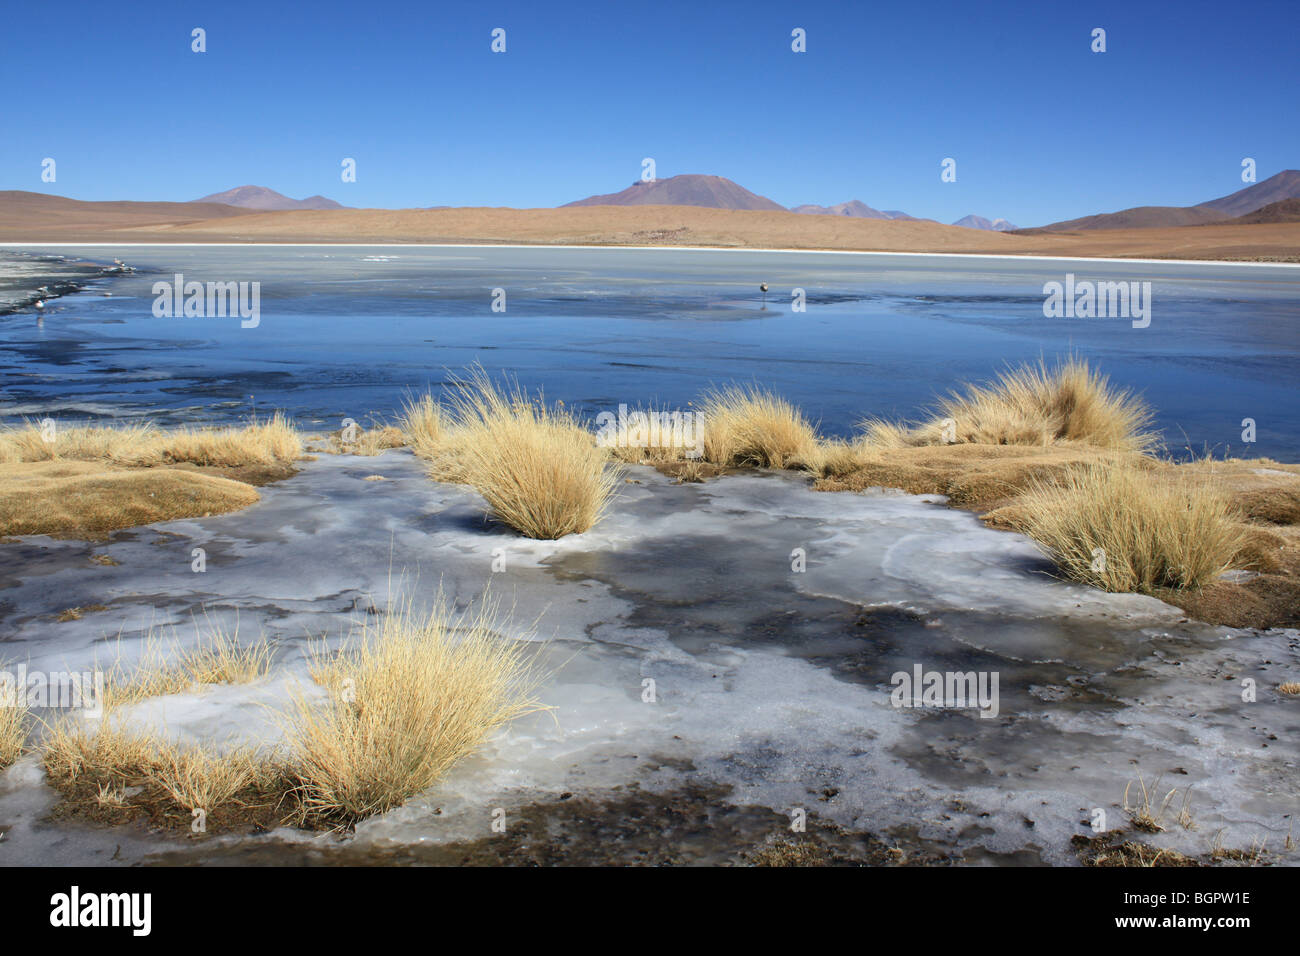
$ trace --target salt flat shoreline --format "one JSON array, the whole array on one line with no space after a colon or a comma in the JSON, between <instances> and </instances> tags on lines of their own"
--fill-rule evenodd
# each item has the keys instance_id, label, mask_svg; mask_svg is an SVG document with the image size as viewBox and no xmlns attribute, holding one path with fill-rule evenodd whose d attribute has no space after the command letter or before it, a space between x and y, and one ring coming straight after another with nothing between
<instances>
[{"instance_id":1,"label":"salt flat shoreline","mask_svg":"<svg viewBox=\"0 0 1300 956\"><path fill-rule=\"evenodd\" d=\"M1265 267L1300 270L1300 261L1158 258L1049 255L1010 253L940 252L759 247L594 244L575 244L484 242L441 243L435 242L252 241L244 242L170 242L166 241L96 242L61 241L57 242L5 242L0 242L0 249L157 248L298 248L469 249L482 248L531 250L542 249L591 251L600 250L627 251L699 252L922 258L931 259L986 260L1009 262L1025 261L1239 267Z\"/></svg>"}]
</instances>

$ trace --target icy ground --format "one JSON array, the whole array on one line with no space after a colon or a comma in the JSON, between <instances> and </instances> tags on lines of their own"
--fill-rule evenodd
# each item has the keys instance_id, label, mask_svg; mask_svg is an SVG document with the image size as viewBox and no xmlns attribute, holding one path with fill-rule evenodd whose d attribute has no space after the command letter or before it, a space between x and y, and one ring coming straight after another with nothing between
<instances>
[{"instance_id":1,"label":"icy ground","mask_svg":"<svg viewBox=\"0 0 1300 956\"><path fill-rule=\"evenodd\" d=\"M276 665L266 681L149 701L134 714L177 735L220 741L274 739L267 708L302 681L309 637L337 636L399 591L423 601L439 584L463 606L489 589L509 607L521 637L535 619L539 660L556 671L541 691L553 711L518 720L430 792L344 836L295 832L185 839L152 835L136 825L107 829L44 821L56 798L30 755L0 776L0 863L281 862L393 859L418 847L473 843L490 860L495 820L536 829L527 839L575 846L607 838L608 829L561 833L529 810L571 798L598 803L693 789L729 823L697 827L684 861L734 861L742 845L787 833L792 810L916 853L922 849L969 862L1074 863L1070 841L1101 808L1110 827L1126 826L1123 791L1139 779L1178 791L1155 844L1203 856L1217 837L1228 848L1264 844L1276 863L1300 861L1284 847L1297 804L1296 767L1300 701L1277 693L1278 684L1300 678L1300 635L1293 631L1250 632L1187 622L1179 610L1146 597L1109 595L1056 581L1027 538L990 529L931 495L816 493L792 475L754 474L678 486L648 468L633 469L610 515L594 531L555 542L533 542L483 520L475 492L430 481L408 451L392 451L376 458L322 456L241 513L120 532L107 544L31 538L0 544L0 661L46 670L79 670L118 654L131 658L149 626L174 625L181 640L195 640L195 622L237 623L243 639L263 633L276 649ZM891 705L891 674L922 670L990 672L999 676L999 713ZM664 826L650 813L622 826L653 838ZM56 623L63 609L97 604L109 609ZM1188 788L1192 829L1174 822ZM632 857L611 844L599 850L614 863ZM190 570L195 547L206 552L206 572ZM1258 685L1256 702L1241 699L1247 677ZM806 554L806 572L791 570L795 548ZM103 567L88 559L102 553L120 563Z\"/></svg>"}]
</instances>

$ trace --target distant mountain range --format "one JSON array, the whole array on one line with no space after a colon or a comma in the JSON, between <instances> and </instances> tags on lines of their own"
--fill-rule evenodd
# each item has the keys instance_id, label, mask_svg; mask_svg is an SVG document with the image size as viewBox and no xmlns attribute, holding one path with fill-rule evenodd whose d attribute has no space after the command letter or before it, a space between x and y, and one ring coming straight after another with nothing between
<instances>
[{"instance_id":1,"label":"distant mountain range","mask_svg":"<svg viewBox=\"0 0 1300 956\"><path fill-rule=\"evenodd\" d=\"M1231 220L1246 221L1242 218L1268 207L1300 198L1300 170L1285 170L1265 180L1246 187L1229 195L1187 207L1143 206L1053 223L1045 226L1020 231L1029 234L1043 232L1065 232L1096 229L1159 228L1227 222ZM1285 209L1275 211L1270 215L1286 215ZM1255 220L1248 221L1293 221L1288 219Z\"/></svg>"},{"instance_id":2,"label":"distant mountain range","mask_svg":"<svg viewBox=\"0 0 1300 956\"><path fill-rule=\"evenodd\" d=\"M682 174L665 179L646 182L638 181L620 192L593 196L565 204L569 206L685 205L724 209L786 211L810 215L828 215L885 220L925 221L898 210L878 210L857 199L830 206L806 204L787 209L774 201L750 191L724 177L694 174ZM1005 219L990 220L977 216L967 216L953 225L997 231L1008 231L1017 228Z\"/></svg>"},{"instance_id":3,"label":"distant mountain range","mask_svg":"<svg viewBox=\"0 0 1300 956\"><path fill-rule=\"evenodd\" d=\"M23 235L66 235L77 229L85 236L121 220L161 229L208 220L282 211L308 210L357 212L321 195L295 200L266 187L246 185L188 202L80 201L52 195L18 191L0 192L0 226L7 224ZM1300 222L1300 170L1287 170L1225 196L1184 207L1144 206L1053 223L1042 227L1021 229L1004 219L967 215L950 225L973 230L1023 235L1089 233L1100 230L1161 229L1202 226L1275 225ZM597 195L569 203L565 207L666 206L795 213L801 215L934 224L897 210L879 210L857 199L829 206L806 204L789 209L720 176L686 174L648 182L637 182L618 193ZM785 228L773 221L762 227L777 235ZM842 230L830 226L837 238ZM429 207L429 211L443 210L447 207ZM825 233L825 224L814 228Z\"/></svg>"},{"instance_id":4,"label":"distant mountain range","mask_svg":"<svg viewBox=\"0 0 1300 956\"><path fill-rule=\"evenodd\" d=\"M346 208L342 204L322 196L316 195L300 200L295 200L266 187L249 185L244 185L192 201L198 203L219 203L246 209L265 211L274 211L304 209L312 209L317 210Z\"/></svg>"},{"instance_id":5,"label":"distant mountain range","mask_svg":"<svg viewBox=\"0 0 1300 956\"><path fill-rule=\"evenodd\" d=\"M1294 208L1277 204L1300 198L1300 170L1287 170L1226 196L1185 207L1145 206L1058 222L1030 229L1021 229L1004 218L989 219L970 214L951 224L958 227L1001 232L1067 232L1100 229L1160 228L1229 222L1293 222ZM570 206L685 205L724 209L781 211L786 208L764 196L758 195L721 176L683 174L660 180L637 182L620 192L593 196L566 204ZM926 221L897 210L880 210L856 199L829 206L803 204L788 210L798 214L825 215L884 220ZM1278 206L1263 215L1271 218L1243 218L1271 206Z\"/></svg>"}]
</instances>

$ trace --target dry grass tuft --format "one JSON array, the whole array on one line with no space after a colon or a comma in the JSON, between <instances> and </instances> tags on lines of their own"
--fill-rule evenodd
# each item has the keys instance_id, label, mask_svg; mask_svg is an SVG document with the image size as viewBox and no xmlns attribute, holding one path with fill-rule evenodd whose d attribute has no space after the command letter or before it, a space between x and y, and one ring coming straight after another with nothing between
<instances>
[{"instance_id":1,"label":"dry grass tuft","mask_svg":"<svg viewBox=\"0 0 1300 956\"><path fill-rule=\"evenodd\" d=\"M137 731L124 726L109 712L99 721L89 723L71 716L50 727L44 742L44 765L49 783L69 795L74 794L99 810L118 811L129 809L138 800L141 809L161 800L187 811L202 810L208 814L234 811L252 787L284 790L275 786L282 774L276 760L246 746L220 750L176 743L154 733ZM142 788L139 798L128 797L128 787Z\"/></svg>"},{"instance_id":2,"label":"dry grass tuft","mask_svg":"<svg viewBox=\"0 0 1300 956\"><path fill-rule=\"evenodd\" d=\"M126 728L108 712L98 721L89 723L74 717L67 717L50 727L43 741L44 765L50 781L56 785L66 785L87 777L98 783L127 780L147 776L154 772L166 743L155 735L142 733Z\"/></svg>"},{"instance_id":3,"label":"dry grass tuft","mask_svg":"<svg viewBox=\"0 0 1300 956\"><path fill-rule=\"evenodd\" d=\"M788 467L799 467L819 478L835 478L849 475L870 464L883 460L880 451L861 440L852 442L835 439L822 440L786 462Z\"/></svg>"},{"instance_id":4,"label":"dry grass tuft","mask_svg":"<svg viewBox=\"0 0 1300 956\"><path fill-rule=\"evenodd\" d=\"M263 642L244 644L239 642L237 629L229 634L217 628L210 628L209 633L193 648L179 648L175 634L166 646L152 631L145 640L145 648L134 670L128 672L119 657L106 671L105 688L106 706L131 703L147 698L181 693L197 686L219 684L246 684L261 679L269 672L272 650Z\"/></svg>"},{"instance_id":5,"label":"dry grass tuft","mask_svg":"<svg viewBox=\"0 0 1300 956\"><path fill-rule=\"evenodd\" d=\"M721 466L751 466L781 468L815 459L819 454L817 438L813 427L798 408L776 395L753 386L732 385L706 393L702 400L700 413L705 433L704 459Z\"/></svg>"},{"instance_id":6,"label":"dry grass tuft","mask_svg":"<svg viewBox=\"0 0 1300 956\"><path fill-rule=\"evenodd\" d=\"M142 813L171 827L189 822L174 810L220 812L230 827L240 820L283 821L286 803L294 805L299 824L342 826L392 808L434 784L457 760L478 750L492 731L517 716L541 709L532 696L540 676L525 659L526 645L499 637L496 605L480 605L475 613L456 618L440 593L429 613L416 616L407 606L364 624L355 640L315 664L311 675L330 692L324 703L298 695L282 718L288 750L265 755L254 747L213 748L178 744L155 733L125 727L118 705L184 689L194 683L250 680L266 671L266 650L240 648L234 639L219 635L205 646L159 665L151 661L160 652L155 642L135 675L123 679L117 667L108 685L103 719L93 722L69 716L46 730L43 759L49 782L64 793L69 811L118 822L112 811ZM0 710L1 727L9 733L8 708ZM126 796L133 787L141 788L137 797Z\"/></svg>"},{"instance_id":7,"label":"dry grass tuft","mask_svg":"<svg viewBox=\"0 0 1300 956\"><path fill-rule=\"evenodd\" d=\"M1285 694L1295 696L1300 695L1300 681L1289 681L1279 685L1279 691Z\"/></svg>"},{"instance_id":8,"label":"dry grass tuft","mask_svg":"<svg viewBox=\"0 0 1300 956\"><path fill-rule=\"evenodd\" d=\"M17 699L18 689L14 689L15 699L11 701L0 698L0 771L4 770L22 756L25 750L27 727L27 708Z\"/></svg>"},{"instance_id":9,"label":"dry grass tuft","mask_svg":"<svg viewBox=\"0 0 1300 956\"><path fill-rule=\"evenodd\" d=\"M447 427L446 415L442 406L429 392L417 397L408 397L404 402L399 420L399 426L405 442L418 456L431 459L439 450Z\"/></svg>"},{"instance_id":10,"label":"dry grass tuft","mask_svg":"<svg viewBox=\"0 0 1300 956\"><path fill-rule=\"evenodd\" d=\"M1161 589L1192 589L1207 585L1239 562L1247 545L1248 532L1235 518L1228 500L1211 482L1179 483L1158 472L1121 464L1094 463L1073 468L1054 482L1036 480L1017 504L1015 522L1032 537L1069 577L1108 591L1154 593Z\"/></svg>"},{"instance_id":11,"label":"dry grass tuft","mask_svg":"<svg viewBox=\"0 0 1300 956\"><path fill-rule=\"evenodd\" d=\"M336 453L372 457L392 448L403 447L408 443L404 432L399 427L388 425L376 425L358 432L353 440L345 442L340 434L331 435L331 442Z\"/></svg>"},{"instance_id":12,"label":"dry grass tuft","mask_svg":"<svg viewBox=\"0 0 1300 956\"><path fill-rule=\"evenodd\" d=\"M118 809L124 808L128 805L126 789L119 784L109 781L97 783L95 798L97 805L103 808Z\"/></svg>"},{"instance_id":13,"label":"dry grass tuft","mask_svg":"<svg viewBox=\"0 0 1300 956\"><path fill-rule=\"evenodd\" d=\"M304 815L347 825L364 817L388 810L432 786L457 760L476 751L494 729L520 715L541 709L532 697L538 678L525 661L520 644L500 638L495 605L480 605L477 611L457 620L441 593L428 614L417 614L407 605L383 616L378 623L367 621L357 639L316 665L312 676L330 692L324 705L298 695L285 727L289 758Z\"/></svg>"},{"instance_id":14,"label":"dry grass tuft","mask_svg":"<svg viewBox=\"0 0 1300 956\"><path fill-rule=\"evenodd\" d=\"M157 439L157 433L150 423L138 422L121 425L63 425L55 422L53 428L44 431L38 423L28 421L20 426L0 428L0 464L51 461L82 461L121 462L136 455Z\"/></svg>"},{"instance_id":15,"label":"dry grass tuft","mask_svg":"<svg viewBox=\"0 0 1300 956\"><path fill-rule=\"evenodd\" d=\"M160 751L153 772L154 780L176 804L187 810L201 809L211 811L222 807L266 773L264 759L253 749L239 748L221 752L195 747L167 746Z\"/></svg>"},{"instance_id":16,"label":"dry grass tuft","mask_svg":"<svg viewBox=\"0 0 1300 956\"><path fill-rule=\"evenodd\" d=\"M681 466L676 469L675 484L696 483L702 483L706 478L705 466L699 460L682 460Z\"/></svg>"},{"instance_id":17,"label":"dry grass tuft","mask_svg":"<svg viewBox=\"0 0 1300 956\"><path fill-rule=\"evenodd\" d=\"M1140 774L1138 781L1141 794L1141 802L1133 806L1129 806L1129 795L1131 783L1125 787L1123 802L1124 811L1129 813L1133 826L1140 830L1153 833L1165 830L1163 823L1164 816L1177 791L1172 788L1158 804L1154 801L1158 795L1159 777L1149 790Z\"/></svg>"},{"instance_id":18,"label":"dry grass tuft","mask_svg":"<svg viewBox=\"0 0 1300 956\"><path fill-rule=\"evenodd\" d=\"M433 474L443 480L460 480L473 486L484 498L497 518L530 538L553 539L588 530L602 517L614 494L620 474L577 417L559 405L549 406L540 398L533 400L516 385L495 386L482 369L475 370L453 399L454 426L434 461Z\"/></svg>"},{"instance_id":19,"label":"dry grass tuft","mask_svg":"<svg viewBox=\"0 0 1300 956\"><path fill-rule=\"evenodd\" d=\"M1048 445L1065 442L1083 443L1118 452L1147 453L1155 447L1156 437L1150 430L1153 418L1150 408L1132 392L1110 386L1109 379L1092 369L1085 360L1071 358L1050 368L1044 362L1009 369L988 385L968 384L939 403L938 416L915 428L869 418L863 425L867 443L885 449L938 444L969 443L992 445Z\"/></svg>"},{"instance_id":20,"label":"dry grass tuft","mask_svg":"<svg viewBox=\"0 0 1300 956\"><path fill-rule=\"evenodd\" d=\"M1199 867L1205 865L1198 860L1171 849L1158 849L1133 840L1125 840L1121 831L1112 831L1092 838L1076 835L1070 840L1083 865L1097 867Z\"/></svg>"},{"instance_id":21,"label":"dry grass tuft","mask_svg":"<svg viewBox=\"0 0 1300 956\"><path fill-rule=\"evenodd\" d=\"M157 429L145 422L125 425L56 425L47 433L36 423L0 430L0 463L55 461L80 461L133 466L150 466L181 463L227 467L283 465L295 460L302 454L302 444L296 428L283 414L276 413L271 419L246 425L215 428L184 428L167 431Z\"/></svg>"},{"instance_id":22,"label":"dry grass tuft","mask_svg":"<svg viewBox=\"0 0 1300 956\"><path fill-rule=\"evenodd\" d=\"M154 439L146 443L135 459L127 459L130 464L179 463L226 467L285 465L294 461L303 454L302 440L295 426L281 413L276 412L269 420L236 427L188 429L154 433Z\"/></svg>"},{"instance_id":23,"label":"dry grass tuft","mask_svg":"<svg viewBox=\"0 0 1300 956\"><path fill-rule=\"evenodd\" d=\"M940 419L914 426L901 423L890 422L879 418L868 418L859 423L858 427L862 434L862 444L868 448L878 450L896 450L906 448L951 444L945 437L946 433Z\"/></svg>"},{"instance_id":24,"label":"dry grass tuft","mask_svg":"<svg viewBox=\"0 0 1300 956\"><path fill-rule=\"evenodd\" d=\"M1154 438L1149 430L1153 416L1148 406L1129 391L1112 388L1107 378L1091 368L1085 360L1071 359L1050 369L1043 363L1027 365L1002 373L993 384L985 386L967 385L963 394L955 393L939 404L941 417L952 420L957 441L987 444L1049 444L1062 441L1081 442L1117 451L1145 453L1154 446Z\"/></svg>"}]
</instances>

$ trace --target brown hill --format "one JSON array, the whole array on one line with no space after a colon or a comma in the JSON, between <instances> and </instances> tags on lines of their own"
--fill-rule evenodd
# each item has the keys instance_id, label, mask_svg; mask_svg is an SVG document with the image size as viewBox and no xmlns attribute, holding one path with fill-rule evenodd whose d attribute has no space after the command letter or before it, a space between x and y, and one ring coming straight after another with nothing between
<instances>
[{"instance_id":1,"label":"brown hill","mask_svg":"<svg viewBox=\"0 0 1300 956\"><path fill-rule=\"evenodd\" d=\"M1222 213L1199 206L1187 207L1145 206L1132 208L1113 213L1099 214L1050 224L1046 226L1016 230L1018 234L1026 235L1104 229L1165 228L1221 222L1229 218Z\"/></svg>"},{"instance_id":2,"label":"brown hill","mask_svg":"<svg viewBox=\"0 0 1300 956\"><path fill-rule=\"evenodd\" d=\"M1300 198L1288 198L1265 206L1255 211L1231 220L1232 223L1247 224L1300 222Z\"/></svg>"},{"instance_id":3,"label":"brown hill","mask_svg":"<svg viewBox=\"0 0 1300 956\"><path fill-rule=\"evenodd\" d=\"M1285 170L1265 180L1249 186L1227 196L1201 203L1201 207L1207 207L1223 214L1226 218L1246 215L1281 200L1300 198L1300 170Z\"/></svg>"},{"instance_id":4,"label":"brown hill","mask_svg":"<svg viewBox=\"0 0 1300 956\"><path fill-rule=\"evenodd\" d=\"M580 206L622 206L639 205L692 206L722 209L786 211L784 207L765 197L760 196L723 177L706 175L684 174L660 180L634 182L631 186L617 193L593 196L565 204L561 208Z\"/></svg>"},{"instance_id":5,"label":"brown hill","mask_svg":"<svg viewBox=\"0 0 1300 956\"><path fill-rule=\"evenodd\" d=\"M237 217L249 214L246 210L223 204L187 202L81 201L59 196L25 191L0 191L0 235L12 236L16 241L28 236L33 241L57 238L67 233L87 234L105 230L127 228L170 228L183 223Z\"/></svg>"},{"instance_id":6,"label":"brown hill","mask_svg":"<svg viewBox=\"0 0 1300 956\"><path fill-rule=\"evenodd\" d=\"M1022 234L1032 235L1041 232L1068 232L1097 229L1165 228L1229 221L1281 200L1300 197L1300 170L1286 170L1227 196L1186 207L1152 206L1135 207L1112 213L1094 215L1017 231Z\"/></svg>"}]
</instances>

